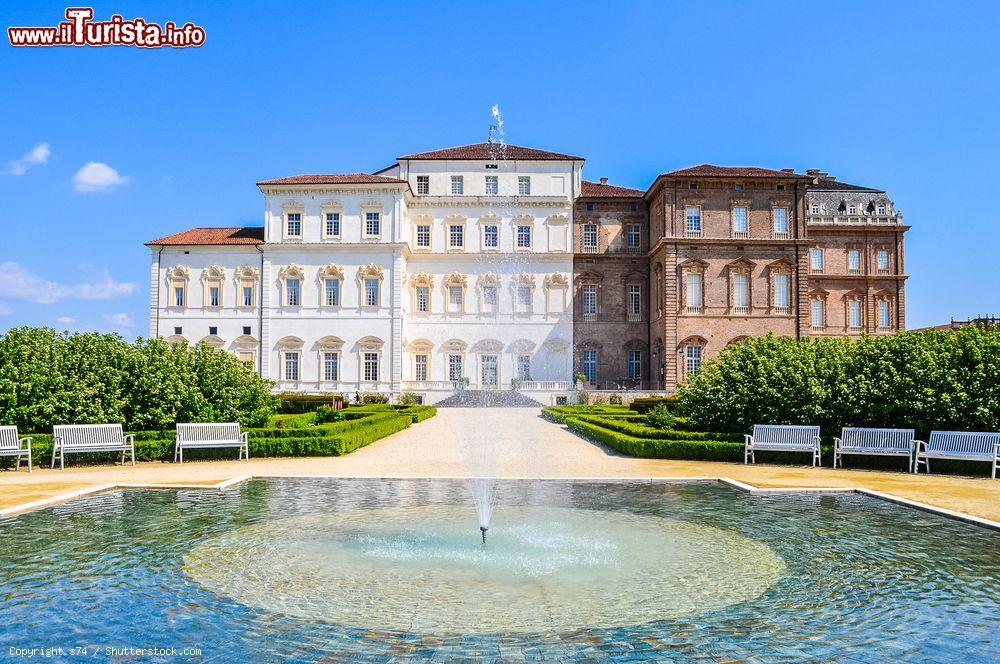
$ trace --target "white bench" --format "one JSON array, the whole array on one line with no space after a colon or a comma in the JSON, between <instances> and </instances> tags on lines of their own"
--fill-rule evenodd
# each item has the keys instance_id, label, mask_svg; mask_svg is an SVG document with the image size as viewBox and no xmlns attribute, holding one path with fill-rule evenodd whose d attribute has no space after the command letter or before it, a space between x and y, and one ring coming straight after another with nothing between
<instances>
[{"instance_id":1,"label":"white bench","mask_svg":"<svg viewBox=\"0 0 1000 664\"><path fill-rule=\"evenodd\" d=\"M916 441L916 451L913 472L917 474L921 463L930 472L929 462L930 458L972 461L984 461L992 463L992 476L995 480L1000 466L1000 432L970 432L932 431L928 441Z\"/></svg>"},{"instance_id":2,"label":"white bench","mask_svg":"<svg viewBox=\"0 0 1000 664\"><path fill-rule=\"evenodd\" d=\"M820 449L820 427L816 426L784 425L767 425L755 424L752 435L745 435L745 463L755 463L754 450L793 452L812 452L812 463L814 467L821 462Z\"/></svg>"},{"instance_id":3,"label":"white bench","mask_svg":"<svg viewBox=\"0 0 1000 664\"><path fill-rule=\"evenodd\" d=\"M31 446L31 437L19 437L16 426L0 426L0 457L8 456L12 456L16 457L15 471L18 470L22 459L26 459L27 463L28 471L32 473Z\"/></svg>"},{"instance_id":4,"label":"white bench","mask_svg":"<svg viewBox=\"0 0 1000 664\"><path fill-rule=\"evenodd\" d=\"M198 449L235 447L239 448L239 459L245 458L249 460L247 433L241 432L239 423L178 423L176 427L175 462L183 463L183 449L192 448Z\"/></svg>"},{"instance_id":5,"label":"white bench","mask_svg":"<svg viewBox=\"0 0 1000 664\"><path fill-rule=\"evenodd\" d=\"M53 430L53 447L51 468L53 467L57 456L60 462L60 468L64 470L64 457L66 453L113 452L122 452L121 464L124 464L126 453L130 453L132 465L135 466L134 439L134 434L124 435L121 424L84 424L82 425L54 425Z\"/></svg>"},{"instance_id":6,"label":"white bench","mask_svg":"<svg viewBox=\"0 0 1000 664\"><path fill-rule=\"evenodd\" d=\"M913 468L913 457L916 445L914 429L866 428L858 428L844 427L840 437L834 439L834 457L833 468L843 467L843 455L853 454L860 455L902 456L908 458L910 472Z\"/></svg>"}]
</instances>

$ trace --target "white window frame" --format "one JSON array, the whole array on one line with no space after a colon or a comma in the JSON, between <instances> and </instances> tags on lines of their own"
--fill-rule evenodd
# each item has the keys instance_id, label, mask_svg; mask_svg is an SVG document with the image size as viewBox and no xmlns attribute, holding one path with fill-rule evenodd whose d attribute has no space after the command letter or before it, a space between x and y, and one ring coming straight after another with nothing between
<instances>
[{"instance_id":1,"label":"white window frame","mask_svg":"<svg viewBox=\"0 0 1000 664\"><path fill-rule=\"evenodd\" d=\"M286 239L302 239L303 235L303 223L304 211L297 209L293 210L288 210L284 212L284 226ZM296 224L297 233L293 233L293 228L292 224Z\"/></svg>"},{"instance_id":2,"label":"white window frame","mask_svg":"<svg viewBox=\"0 0 1000 664\"><path fill-rule=\"evenodd\" d=\"M703 231L702 216L702 210L701 206L691 205L686 205L684 209L685 221L685 235L689 237L700 237Z\"/></svg>"},{"instance_id":3,"label":"white window frame","mask_svg":"<svg viewBox=\"0 0 1000 664\"><path fill-rule=\"evenodd\" d=\"M641 230L642 226L639 224L628 224L626 227L626 248L629 250L637 250L641 248L642 241L641 240Z\"/></svg>"},{"instance_id":4,"label":"white window frame","mask_svg":"<svg viewBox=\"0 0 1000 664\"><path fill-rule=\"evenodd\" d=\"M423 352L413 354L414 381L424 382L429 380L430 372L430 357L429 353Z\"/></svg>"},{"instance_id":5,"label":"white window frame","mask_svg":"<svg viewBox=\"0 0 1000 664\"><path fill-rule=\"evenodd\" d=\"M861 251L858 249L847 249L847 262L848 272L851 274L861 274L862 268Z\"/></svg>"},{"instance_id":6,"label":"white window frame","mask_svg":"<svg viewBox=\"0 0 1000 664\"><path fill-rule=\"evenodd\" d=\"M582 372L586 377L588 382L592 383L596 382L598 375L598 363L597 350L588 349L582 351L581 359L582 367Z\"/></svg>"},{"instance_id":7,"label":"white window frame","mask_svg":"<svg viewBox=\"0 0 1000 664\"><path fill-rule=\"evenodd\" d=\"M432 250L433 234L433 224L426 221L422 221L415 224L414 228L415 238L414 236L415 248L418 250ZM426 244L421 244L422 234L421 229L426 229Z\"/></svg>"},{"instance_id":8,"label":"white window frame","mask_svg":"<svg viewBox=\"0 0 1000 664\"><path fill-rule=\"evenodd\" d=\"M533 292L534 288L531 284L519 283L515 287L515 304L517 308L517 312L523 314L530 314L533 310ZM527 303L522 296L525 293L528 294Z\"/></svg>"},{"instance_id":9,"label":"white window frame","mask_svg":"<svg viewBox=\"0 0 1000 664\"><path fill-rule=\"evenodd\" d=\"M598 285L593 283L586 283L581 286L581 312L585 319L597 317L598 312Z\"/></svg>"},{"instance_id":10,"label":"white window frame","mask_svg":"<svg viewBox=\"0 0 1000 664\"><path fill-rule=\"evenodd\" d=\"M427 284L419 284L414 287L414 312L420 314L427 314L431 313L431 286ZM423 308L422 308L421 300L423 300Z\"/></svg>"},{"instance_id":11,"label":"white window frame","mask_svg":"<svg viewBox=\"0 0 1000 664\"><path fill-rule=\"evenodd\" d=\"M377 239L381 238L382 220L382 210L367 209L369 210L363 210L363 237L366 239ZM371 233L373 224L376 232Z\"/></svg>"},{"instance_id":12,"label":"white window frame","mask_svg":"<svg viewBox=\"0 0 1000 664\"><path fill-rule=\"evenodd\" d=\"M361 378L363 383L378 383L380 378L381 364L380 352L372 350L361 350Z\"/></svg>"},{"instance_id":13,"label":"white window frame","mask_svg":"<svg viewBox=\"0 0 1000 664\"><path fill-rule=\"evenodd\" d=\"M772 301L773 313L776 315L787 315L791 313L791 276L789 272L783 271L777 271L772 276ZM779 288L779 279L784 283L784 288Z\"/></svg>"},{"instance_id":14,"label":"white window frame","mask_svg":"<svg viewBox=\"0 0 1000 664\"><path fill-rule=\"evenodd\" d=\"M499 179L498 175L484 175L484 187L485 195L490 196L494 196L499 194Z\"/></svg>"},{"instance_id":15,"label":"white window frame","mask_svg":"<svg viewBox=\"0 0 1000 664\"><path fill-rule=\"evenodd\" d=\"M597 249L599 245L599 238L598 225L594 223L587 223L583 225L583 233L582 237L584 249Z\"/></svg>"},{"instance_id":16,"label":"white window frame","mask_svg":"<svg viewBox=\"0 0 1000 664\"><path fill-rule=\"evenodd\" d=\"M450 179L450 191L452 196L460 195L464 195L464 176L458 175L452 175Z\"/></svg>"},{"instance_id":17,"label":"white window frame","mask_svg":"<svg viewBox=\"0 0 1000 664\"><path fill-rule=\"evenodd\" d=\"M888 273L890 269L889 255L889 251L885 248L876 250L876 268L879 273Z\"/></svg>"},{"instance_id":18,"label":"white window frame","mask_svg":"<svg viewBox=\"0 0 1000 664\"><path fill-rule=\"evenodd\" d=\"M752 305L751 282L751 276L748 272L740 271L733 274L731 280L733 313L737 315L750 315Z\"/></svg>"},{"instance_id":19,"label":"white window frame","mask_svg":"<svg viewBox=\"0 0 1000 664\"><path fill-rule=\"evenodd\" d=\"M878 299L878 327L882 330L891 330L893 326L892 303L888 297L882 297Z\"/></svg>"},{"instance_id":20,"label":"white window frame","mask_svg":"<svg viewBox=\"0 0 1000 664\"><path fill-rule=\"evenodd\" d=\"M323 306L327 308L335 308L341 306L341 299L342 279L330 276L327 276L322 279L323 295ZM330 289L330 281L335 284L332 291ZM333 295L333 302L330 301L331 292Z\"/></svg>"},{"instance_id":21,"label":"white window frame","mask_svg":"<svg viewBox=\"0 0 1000 664\"><path fill-rule=\"evenodd\" d=\"M810 325L813 330L822 330L826 328L826 303L824 299L817 297L813 297L810 302Z\"/></svg>"},{"instance_id":22,"label":"white window frame","mask_svg":"<svg viewBox=\"0 0 1000 664\"><path fill-rule=\"evenodd\" d=\"M500 246L500 227L498 223L491 222L483 225L482 237L483 249L487 251L498 251ZM495 244L489 244L489 233L488 231L491 227L495 232Z\"/></svg>"},{"instance_id":23,"label":"white window frame","mask_svg":"<svg viewBox=\"0 0 1000 664\"><path fill-rule=\"evenodd\" d=\"M459 284L447 284L447 300L449 313L463 313L465 309L465 287Z\"/></svg>"},{"instance_id":24,"label":"white window frame","mask_svg":"<svg viewBox=\"0 0 1000 664\"><path fill-rule=\"evenodd\" d=\"M702 344L688 344L685 348L685 375L694 375L699 372L703 362L703 354L704 352Z\"/></svg>"},{"instance_id":25,"label":"white window frame","mask_svg":"<svg viewBox=\"0 0 1000 664\"><path fill-rule=\"evenodd\" d=\"M687 314L702 314L704 311L704 275L699 271L688 272L684 276L685 306L685 310ZM696 296L692 296L692 285L697 283Z\"/></svg>"},{"instance_id":26,"label":"white window frame","mask_svg":"<svg viewBox=\"0 0 1000 664\"><path fill-rule=\"evenodd\" d=\"M322 382L329 383L339 383L342 369L341 362L341 353L338 351L326 349L320 351L320 369L322 378ZM331 365L329 360L333 357L334 377L330 379L330 372L328 371Z\"/></svg>"},{"instance_id":27,"label":"white window frame","mask_svg":"<svg viewBox=\"0 0 1000 664\"><path fill-rule=\"evenodd\" d=\"M362 306L368 308L376 308L381 306L381 279L374 276L367 276L362 279ZM374 282L375 303L371 302L369 296L370 292L369 287Z\"/></svg>"},{"instance_id":28,"label":"white window frame","mask_svg":"<svg viewBox=\"0 0 1000 664\"><path fill-rule=\"evenodd\" d=\"M297 382L301 381L302 368L301 363L301 349L289 349L283 351L281 354L282 365L281 370L282 380L292 382ZM288 370L294 366L294 375ZM294 358L294 362L291 362L292 358Z\"/></svg>"},{"instance_id":29,"label":"white window frame","mask_svg":"<svg viewBox=\"0 0 1000 664\"><path fill-rule=\"evenodd\" d=\"M642 321L642 288L641 284L626 284L626 299L627 319L630 321Z\"/></svg>"},{"instance_id":30,"label":"white window frame","mask_svg":"<svg viewBox=\"0 0 1000 664\"><path fill-rule=\"evenodd\" d=\"M481 286L481 313L489 315L497 315L499 311L499 288L497 284L489 283ZM488 309L487 292L491 292L494 300Z\"/></svg>"},{"instance_id":31,"label":"white window frame","mask_svg":"<svg viewBox=\"0 0 1000 664\"><path fill-rule=\"evenodd\" d=\"M464 353L457 352L453 352L447 354L447 372L448 380L452 382L461 382L465 376L465 370Z\"/></svg>"},{"instance_id":32,"label":"white window frame","mask_svg":"<svg viewBox=\"0 0 1000 664\"><path fill-rule=\"evenodd\" d=\"M447 239L449 251L462 251L465 249L466 235L464 222L449 221L447 225ZM455 244L456 229L459 241Z\"/></svg>"},{"instance_id":33,"label":"white window frame","mask_svg":"<svg viewBox=\"0 0 1000 664\"><path fill-rule=\"evenodd\" d=\"M864 301L859 297L850 297L847 303L847 320L846 322L848 330L852 332L859 332L863 330L864 326Z\"/></svg>"},{"instance_id":34,"label":"white window frame","mask_svg":"<svg viewBox=\"0 0 1000 664\"><path fill-rule=\"evenodd\" d=\"M531 381L531 355L522 353L515 356L515 375L519 381Z\"/></svg>"},{"instance_id":35,"label":"white window frame","mask_svg":"<svg viewBox=\"0 0 1000 664\"><path fill-rule=\"evenodd\" d=\"M741 205L731 207L731 224L732 236L735 238L749 238L749 208Z\"/></svg>"},{"instance_id":36,"label":"white window frame","mask_svg":"<svg viewBox=\"0 0 1000 664\"><path fill-rule=\"evenodd\" d=\"M533 225L528 223L517 223L515 230L515 249L521 251L529 251L532 249L533 235ZM522 231L526 231L527 239L527 244L522 243Z\"/></svg>"},{"instance_id":37,"label":"white window frame","mask_svg":"<svg viewBox=\"0 0 1000 664\"><path fill-rule=\"evenodd\" d=\"M416 191L417 195L429 195L429 175L416 175Z\"/></svg>"},{"instance_id":38,"label":"white window frame","mask_svg":"<svg viewBox=\"0 0 1000 664\"><path fill-rule=\"evenodd\" d=\"M531 195L531 180L530 176L518 176L518 196L524 196Z\"/></svg>"},{"instance_id":39,"label":"white window frame","mask_svg":"<svg viewBox=\"0 0 1000 664\"><path fill-rule=\"evenodd\" d=\"M824 272L825 266L825 259L824 250L818 247L810 248L810 272L820 274Z\"/></svg>"},{"instance_id":40,"label":"white window frame","mask_svg":"<svg viewBox=\"0 0 1000 664\"><path fill-rule=\"evenodd\" d=\"M774 239L786 239L790 237L789 218L789 211L787 207L781 206L772 207L772 231Z\"/></svg>"}]
</instances>

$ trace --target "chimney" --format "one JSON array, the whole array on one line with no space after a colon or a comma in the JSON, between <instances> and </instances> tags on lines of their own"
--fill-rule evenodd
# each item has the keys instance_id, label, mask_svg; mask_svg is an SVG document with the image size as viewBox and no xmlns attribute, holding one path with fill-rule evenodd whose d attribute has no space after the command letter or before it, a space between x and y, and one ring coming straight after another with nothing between
<instances>
[{"instance_id":1,"label":"chimney","mask_svg":"<svg viewBox=\"0 0 1000 664\"><path fill-rule=\"evenodd\" d=\"M602 177L599 179L601 185L607 185L608 183L608 178L606 177Z\"/></svg>"}]
</instances>

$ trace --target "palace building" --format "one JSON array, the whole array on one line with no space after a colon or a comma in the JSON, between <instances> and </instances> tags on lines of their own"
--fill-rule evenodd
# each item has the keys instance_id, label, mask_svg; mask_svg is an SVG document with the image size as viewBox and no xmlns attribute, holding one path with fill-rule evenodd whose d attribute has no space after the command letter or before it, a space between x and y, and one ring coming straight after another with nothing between
<instances>
[{"instance_id":1,"label":"palace building","mask_svg":"<svg viewBox=\"0 0 1000 664\"><path fill-rule=\"evenodd\" d=\"M593 389L668 391L729 343L768 332L787 336L883 334L904 328L903 235L907 228L884 191L841 183L824 172L702 166L660 174L646 191L582 180L583 157L496 143L482 143L397 157L392 166L373 174L300 175L257 182L264 197L263 227L194 228L152 241L150 336L186 343L205 343L232 352L286 392L414 392L431 404L462 390L516 390L544 403L569 394L579 373Z\"/></svg>"}]
</instances>

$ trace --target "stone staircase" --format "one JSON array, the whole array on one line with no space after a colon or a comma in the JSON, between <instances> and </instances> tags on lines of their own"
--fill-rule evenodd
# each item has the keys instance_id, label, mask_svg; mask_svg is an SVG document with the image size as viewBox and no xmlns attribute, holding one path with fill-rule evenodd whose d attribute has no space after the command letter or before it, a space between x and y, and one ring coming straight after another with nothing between
<instances>
[{"instance_id":1,"label":"stone staircase","mask_svg":"<svg viewBox=\"0 0 1000 664\"><path fill-rule=\"evenodd\" d=\"M466 390L458 390L452 395L436 403L434 407L463 407L467 408L502 407L542 407L541 403L517 391L485 390Z\"/></svg>"}]
</instances>

